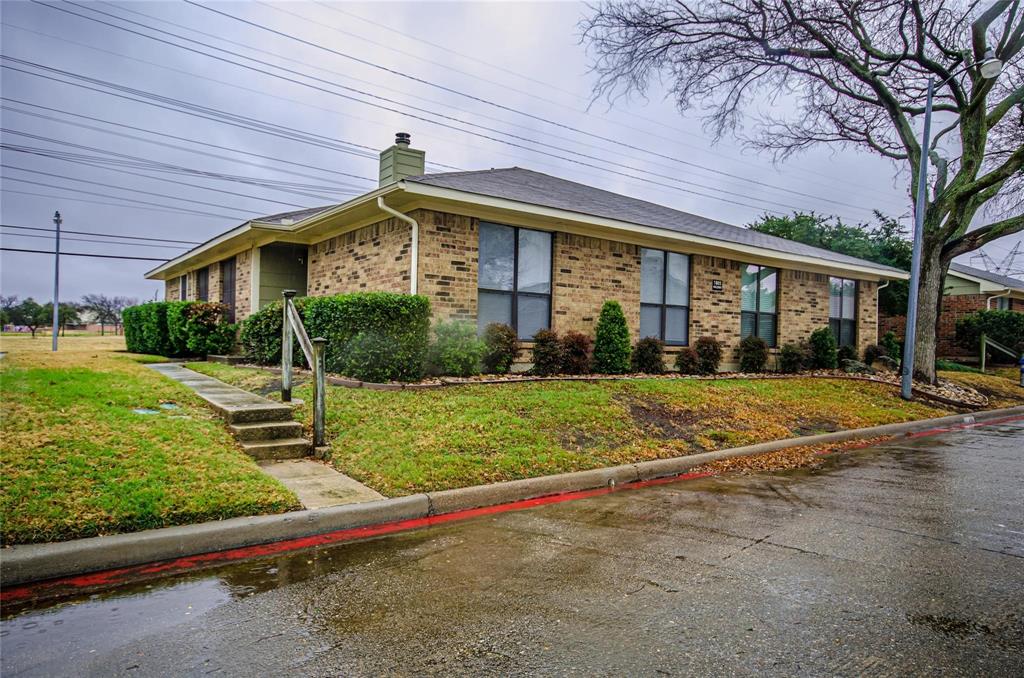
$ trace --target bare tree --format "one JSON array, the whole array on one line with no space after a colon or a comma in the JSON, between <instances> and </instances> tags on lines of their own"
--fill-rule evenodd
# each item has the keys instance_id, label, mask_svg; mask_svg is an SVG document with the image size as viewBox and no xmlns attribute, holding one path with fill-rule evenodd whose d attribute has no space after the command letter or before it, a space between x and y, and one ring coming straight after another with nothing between
<instances>
[{"instance_id":1,"label":"bare tree","mask_svg":"<svg viewBox=\"0 0 1024 678\"><path fill-rule=\"evenodd\" d=\"M782 159L818 143L864 149L891 159L909 177L908 188L916 186L921 150L918 133L929 76L946 83L935 92L936 143L925 215L917 340L917 376L934 382L935 336L944 280L951 259L1023 228L1022 199L1024 192L1024 15L1019 0L997 0L986 7L947 0L617 0L597 7L582 24L583 38L595 56L593 68L599 76L594 98L646 92L652 77L667 77L679 108L707 107L706 124L716 137L739 132L750 103L760 95L775 103L792 96L798 104L789 115L758 116L745 143ZM999 79L985 79L977 66L990 49L1006 65ZM982 216L989 216L989 222L970 228Z\"/></svg>"},{"instance_id":2,"label":"bare tree","mask_svg":"<svg viewBox=\"0 0 1024 678\"><path fill-rule=\"evenodd\" d=\"M97 321L101 326L101 335L105 334L105 325L112 325L116 333L121 324L121 314L124 308L137 304L137 299L119 296L110 297L100 294L87 294L82 297L81 307L92 313Z\"/></svg>"}]
</instances>

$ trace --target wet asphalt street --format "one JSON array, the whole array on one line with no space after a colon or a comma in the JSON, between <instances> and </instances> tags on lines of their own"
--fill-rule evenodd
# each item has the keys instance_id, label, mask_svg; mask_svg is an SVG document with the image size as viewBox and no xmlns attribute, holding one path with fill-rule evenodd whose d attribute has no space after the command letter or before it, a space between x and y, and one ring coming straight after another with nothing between
<instances>
[{"instance_id":1,"label":"wet asphalt street","mask_svg":"<svg viewBox=\"0 0 1024 678\"><path fill-rule=\"evenodd\" d=\"M1024 422L896 442L833 458L818 470L686 481L487 517L359 543L227 566L31 609L4 609L1 641L3 675L226 675L525 674L688 675L768 673L778 675L1024 675Z\"/></svg>"}]
</instances>

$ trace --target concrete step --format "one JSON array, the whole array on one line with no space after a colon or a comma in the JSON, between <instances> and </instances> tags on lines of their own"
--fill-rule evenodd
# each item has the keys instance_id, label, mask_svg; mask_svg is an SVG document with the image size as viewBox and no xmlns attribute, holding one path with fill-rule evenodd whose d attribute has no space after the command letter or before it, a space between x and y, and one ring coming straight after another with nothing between
<instances>
[{"instance_id":1,"label":"concrete step","mask_svg":"<svg viewBox=\"0 0 1024 678\"><path fill-rule=\"evenodd\" d=\"M307 455L311 446L309 441L302 438L287 438L285 439L241 442L244 451L256 460L273 460L302 458Z\"/></svg>"},{"instance_id":2,"label":"concrete step","mask_svg":"<svg viewBox=\"0 0 1024 678\"><path fill-rule=\"evenodd\" d=\"M254 404L248 403L235 405L235 404L228 405L215 402L210 402L211 407L215 410L230 424L266 422L284 422L293 420L293 411L291 407L284 405L271 403L263 404Z\"/></svg>"},{"instance_id":3,"label":"concrete step","mask_svg":"<svg viewBox=\"0 0 1024 678\"><path fill-rule=\"evenodd\" d=\"M242 442L265 441L281 439L298 438L302 437L302 424L296 421L267 421L262 422L229 424L229 429L236 439Z\"/></svg>"}]
</instances>

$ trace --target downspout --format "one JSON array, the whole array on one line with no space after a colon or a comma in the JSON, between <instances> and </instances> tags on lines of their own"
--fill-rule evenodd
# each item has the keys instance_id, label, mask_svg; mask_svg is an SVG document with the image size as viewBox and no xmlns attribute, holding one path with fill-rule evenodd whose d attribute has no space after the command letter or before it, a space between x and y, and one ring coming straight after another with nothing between
<instances>
[{"instance_id":1,"label":"downspout","mask_svg":"<svg viewBox=\"0 0 1024 678\"><path fill-rule=\"evenodd\" d=\"M385 203L383 196L378 196L377 201L378 207L383 211L411 225L412 232L411 239L410 294L417 294L418 262L418 253L419 225L417 221L407 215L392 208Z\"/></svg>"},{"instance_id":2,"label":"downspout","mask_svg":"<svg viewBox=\"0 0 1024 678\"><path fill-rule=\"evenodd\" d=\"M991 306L990 304L991 300L1002 297L1008 296L1012 293L1012 289L1007 289L1002 293L998 294L987 297L986 302L986 310L991 310Z\"/></svg>"}]
</instances>

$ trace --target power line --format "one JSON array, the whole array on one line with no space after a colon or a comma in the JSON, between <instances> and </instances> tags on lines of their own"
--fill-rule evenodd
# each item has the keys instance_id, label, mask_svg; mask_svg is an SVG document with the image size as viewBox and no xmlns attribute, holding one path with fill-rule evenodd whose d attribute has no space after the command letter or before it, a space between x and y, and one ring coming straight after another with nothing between
<instances>
[{"instance_id":1,"label":"power line","mask_svg":"<svg viewBox=\"0 0 1024 678\"><path fill-rule=\"evenodd\" d=\"M82 231L63 229L62 227L61 234L66 233L80 235L101 236L106 237L161 242L165 242L189 245L198 245L203 243L196 241L189 241L128 235L115 234L89 231ZM38 231L49 232L56 232L55 228L34 227L6 224L0 224L0 227L7 228Z\"/></svg>"},{"instance_id":2,"label":"power line","mask_svg":"<svg viewBox=\"0 0 1024 678\"><path fill-rule=\"evenodd\" d=\"M49 193L43 193L24 191L2 187L0 192L46 198L50 200L63 200L131 209L169 213L179 215L186 214L190 216L197 216L209 218L234 220L237 218L216 214L206 213L178 208L164 209L157 207L140 207L136 205L129 205L88 199L75 196L57 195ZM124 199L114 195L114 199L122 200ZM59 190L68 190L62 188Z\"/></svg>"},{"instance_id":3,"label":"power line","mask_svg":"<svg viewBox=\"0 0 1024 678\"><path fill-rule=\"evenodd\" d=\"M110 245L118 245L140 247L168 249L183 250L190 248L181 246L150 244L142 243L124 242L120 243L107 240L71 237L63 237L62 233L61 240L84 242L98 243ZM54 240L54 237L43 235L12 233L5 237L31 238L38 239Z\"/></svg>"},{"instance_id":4,"label":"power line","mask_svg":"<svg viewBox=\"0 0 1024 678\"><path fill-rule=\"evenodd\" d=\"M75 256L93 258L128 260L153 261L165 262L169 260L164 258L144 257L134 256L94 254L61 251L59 256ZM4 247L0 247L0 251L54 255L57 253L52 251L29 249Z\"/></svg>"},{"instance_id":5,"label":"power line","mask_svg":"<svg viewBox=\"0 0 1024 678\"><path fill-rule=\"evenodd\" d=\"M665 159L686 166L698 168L720 175L795 194L862 210L867 209L862 206L820 197L781 187L688 161L683 160L609 137L589 132L582 129L508 106L452 88L391 68L337 50L220 10L200 4L194 0L182 0L186 3L259 29L394 75L481 103L579 134ZM188 40L220 51L231 52L180 36L174 35L181 39ZM139 24L118 16L100 12L126 22ZM172 34L153 27L145 26L151 30ZM259 61L243 55L234 54L241 57ZM69 4L83 7L71 1ZM491 130L500 133L509 134L496 130ZM473 124L461 120L465 124ZM99 11L91 8L95 12Z\"/></svg>"}]
</instances>

